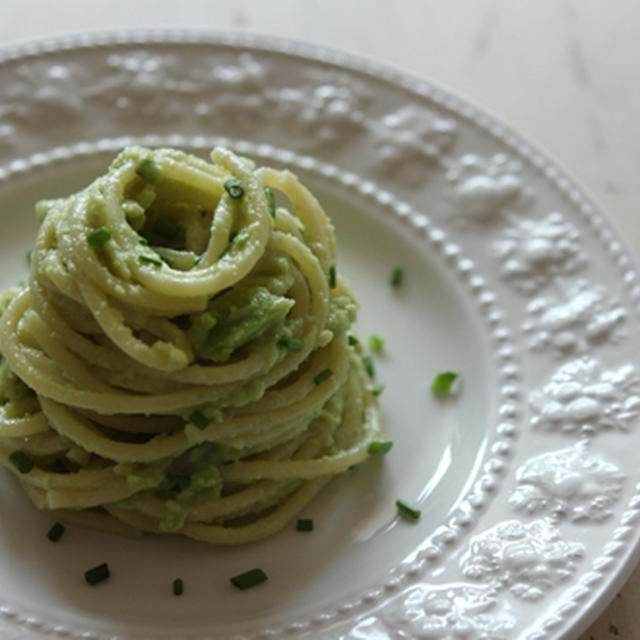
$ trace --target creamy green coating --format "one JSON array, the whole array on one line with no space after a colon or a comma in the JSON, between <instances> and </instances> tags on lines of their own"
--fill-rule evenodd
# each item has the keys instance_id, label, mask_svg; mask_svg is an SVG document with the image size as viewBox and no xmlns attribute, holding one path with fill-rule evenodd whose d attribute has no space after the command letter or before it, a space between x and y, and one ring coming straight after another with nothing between
<instances>
[{"instance_id":1,"label":"creamy green coating","mask_svg":"<svg viewBox=\"0 0 640 640\"><path fill-rule=\"evenodd\" d=\"M222 294L211 301L204 312L194 314L191 327L187 332L196 354L205 359L220 362L227 360L232 352L258 337L277 322L283 319L294 305L294 301L284 297L275 295L264 287L236 287Z\"/></svg>"}]
</instances>

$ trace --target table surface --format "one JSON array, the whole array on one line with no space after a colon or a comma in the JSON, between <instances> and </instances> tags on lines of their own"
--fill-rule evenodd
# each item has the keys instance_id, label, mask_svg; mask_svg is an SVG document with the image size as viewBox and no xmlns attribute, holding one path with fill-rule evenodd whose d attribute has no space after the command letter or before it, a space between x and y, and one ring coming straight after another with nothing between
<instances>
[{"instance_id":1,"label":"table surface","mask_svg":"<svg viewBox=\"0 0 640 640\"><path fill-rule=\"evenodd\" d=\"M190 27L245 31L302 40L373 58L425 79L477 104L513 127L559 163L608 214L636 256L640 256L640 226L636 222L638 196L636 179L640 138L640 38L640 3L632 0L537 0L533 2L510 2L506 0L369 0L349 3L342 0L187 0L175 3L146 0L59 0L53 5L42 0L24 0L4 4L0 24L0 46L65 33L101 29L148 27ZM628 640L640 640L640 623L634 608L640 594L640 569L636 571L605 612L579 640L603 640L618 637Z\"/></svg>"}]
</instances>

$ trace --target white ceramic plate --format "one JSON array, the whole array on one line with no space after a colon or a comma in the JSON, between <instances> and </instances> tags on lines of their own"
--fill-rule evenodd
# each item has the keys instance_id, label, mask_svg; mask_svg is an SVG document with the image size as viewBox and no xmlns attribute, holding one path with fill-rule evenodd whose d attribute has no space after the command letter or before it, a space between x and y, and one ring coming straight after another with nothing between
<instances>
[{"instance_id":1,"label":"white ceramic plate","mask_svg":"<svg viewBox=\"0 0 640 640\"><path fill-rule=\"evenodd\" d=\"M262 543L227 550L170 538L124 539L71 527L56 546L44 537L52 520L34 509L7 474L0 485L0 631L6 638L317 638L354 640L404 638L526 640L574 636L603 608L637 560L640 495L634 451L639 445L640 378L637 367L640 287L632 259L598 211L557 168L508 129L462 101L420 81L339 54L295 44L243 36L156 32L84 36L26 46L0 54L0 186L2 285L11 285L26 274L25 254L35 234L34 201L83 187L124 144L172 145L203 153L215 144L226 144L262 163L291 167L316 193L337 224L341 272L349 277L361 301L360 336L376 333L387 338L386 352L375 360L388 436L396 442L392 452L338 478L304 513L315 520L315 532L301 535L291 528ZM462 371L464 386L449 402L435 399L428 388L435 373L442 370ZM228 577L257 566L267 571L269 582L245 593L234 590ZM90 589L83 581L83 570L105 561L111 566L111 580ZM396 517L395 498L404 498L422 508L422 519L414 523ZM405 268L405 281L397 290L387 284L394 266ZM183 577L186 593L173 597L170 584Z\"/></svg>"}]
</instances>

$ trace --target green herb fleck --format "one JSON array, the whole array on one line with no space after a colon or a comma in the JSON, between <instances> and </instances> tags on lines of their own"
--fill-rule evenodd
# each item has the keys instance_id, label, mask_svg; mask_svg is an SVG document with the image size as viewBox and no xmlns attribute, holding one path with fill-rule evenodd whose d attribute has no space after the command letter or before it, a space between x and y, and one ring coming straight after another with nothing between
<instances>
[{"instance_id":1,"label":"green herb fleck","mask_svg":"<svg viewBox=\"0 0 640 640\"><path fill-rule=\"evenodd\" d=\"M267 186L264 191L265 196L269 212L274 219L275 217L276 210L275 205L275 195L273 191Z\"/></svg>"},{"instance_id":2,"label":"green herb fleck","mask_svg":"<svg viewBox=\"0 0 640 640\"><path fill-rule=\"evenodd\" d=\"M141 235L139 235L139 244L147 246L148 245L149 245L149 239Z\"/></svg>"},{"instance_id":3,"label":"green herb fleck","mask_svg":"<svg viewBox=\"0 0 640 640\"><path fill-rule=\"evenodd\" d=\"M337 282L336 270L335 266L331 266L329 269L329 287L332 289L336 288Z\"/></svg>"},{"instance_id":4,"label":"green herb fleck","mask_svg":"<svg viewBox=\"0 0 640 640\"><path fill-rule=\"evenodd\" d=\"M177 596L182 595L184 591L184 584L182 579L180 578L176 578L173 582L172 586L173 592L174 595Z\"/></svg>"},{"instance_id":5,"label":"green herb fleck","mask_svg":"<svg viewBox=\"0 0 640 640\"><path fill-rule=\"evenodd\" d=\"M175 261L174 258L166 255L160 255L161 260L166 264L169 266L173 265Z\"/></svg>"},{"instance_id":6,"label":"green herb fleck","mask_svg":"<svg viewBox=\"0 0 640 640\"><path fill-rule=\"evenodd\" d=\"M105 580L110 577L110 571L108 565L105 563L103 563L86 571L84 575L86 582L90 585L95 585Z\"/></svg>"},{"instance_id":7,"label":"green herb fleck","mask_svg":"<svg viewBox=\"0 0 640 640\"><path fill-rule=\"evenodd\" d=\"M325 369L319 373L314 377L314 381L316 385L318 385L322 383L333 375L333 373L331 369Z\"/></svg>"},{"instance_id":8,"label":"green herb fleck","mask_svg":"<svg viewBox=\"0 0 640 640\"><path fill-rule=\"evenodd\" d=\"M48 539L52 542L57 542L65 532L65 527L60 522L56 522L46 534Z\"/></svg>"},{"instance_id":9,"label":"green herb fleck","mask_svg":"<svg viewBox=\"0 0 640 640\"><path fill-rule=\"evenodd\" d=\"M421 510L417 509L403 500L399 499L395 501L399 513L411 519L416 520L420 518L421 514Z\"/></svg>"},{"instance_id":10,"label":"green herb fleck","mask_svg":"<svg viewBox=\"0 0 640 640\"><path fill-rule=\"evenodd\" d=\"M374 385L374 386L371 390L371 392L374 396L379 397L383 391L385 387L385 385L381 383L378 383Z\"/></svg>"},{"instance_id":11,"label":"green herb fleck","mask_svg":"<svg viewBox=\"0 0 640 640\"><path fill-rule=\"evenodd\" d=\"M370 349L375 352L380 352L384 349L385 345L385 340L379 336L374 334L369 337L369 341L368 341Z\"/></svg>"},{"instance_id":12,"label":"green herb fleck","mask_svg":"<svg viewBox=\"0 0 640 640\"><path fill-rule=\"evenodd\" d=\"M26 255L26 259L28 264L30 265L32 261L32 258L33 250L29 250Z\"/></svg>"},{"instance_id":13,"label":"green herb fleck","mask_svg":"<svg viewBox=\"0 0 640 640\"><path fill-rule=\"evenodd\" d=\"M33 462L29 456L20 450L16 450L11 453L9 457L9 462L22 474L26 474L30 472L34 466Z\"/></svg>"},{"instance_id":14,"label":"green herb fleck","mask_svg":"<svg viewBox=\"0 0 640 640\"><path fill-rule=\"evenodd\" d=\"M454 384L460 376L459 372L449 371L437 373L431 385L431 389L433 393L440 396L451 395L454 389Z\"/></svg>"},{"instance_id":15,"label":"green herb fleck","mask_svg":"<svg viewBox=\"0 0 640 640\"><path fill-rule=\"evenodd\" d=\"M194 410L189 417L189 422L199 429L202 430L206 428L210 422L209 418L199 410Z\"/></svg>"},{"instance_id":16,"label":"green herb fleck","mask_svg":"<svg viewBox=\"0 0 640 640\"><path fill-rule=\"evenodd\" d=\"M289 351L296 352L302 351L305 345L303 340L287 336L283 336L278 342L279 346Z\"/></svg>"},{"instance_id":17,"label":"green herb fleck","mask_svg":"<svg viewBox=\"0 0 640 640\"><path fill-rule=\"evenodd\" d=\"M376 456L383 456L387 454L391 449L393 445L393 441L388 440L386 441L375 441L371 442L368 448L368 454Z\"/></svg>"},{"instance_id":18,"label":"green herb fleck","mask_svg":"<svg viewBox=\"0 0 640 640\"><path fill-rule=\"evenodd\" d=\"M390 277L390 286L393 288L398 288L401 284L403 280L404 276L404 268L397 266L392 269Z\"/></svg>"},{"instance_id":19,"label":"green herb fleck","mask_svg":"<svg viewBox=\"0 0 640 640\"><path fill-rule=\"evenodd\" d=\"M308 532L313 530L313 519L297 519L296 531Z\"/></svg>"},{"instance_id":20,"label":"green herb fleck","mask_svg":"<svg viewBox=\"0 0 640 640\"><path fill-rule=\"evenodd\" d=\"M112 235L111 229L107 226L102 226L87 233L86 238L88 244L93 248L98 248L104 245L111 239Z\"/></svg>"},{"instance_id":21,"label":"green herb fleck","mask_svg":"<svg viewBox=\"0 0 640 640\"><path fill-rule=\"evenodd\" d=\"M230 578L231 583L237 588L242 590L250 588L268 580L266 573L260 568L256 568Z\"/></svg>"},{"instance_id":22,"label":"green herb fleck","mask_svg":"<svg viewBox=\"0 0 640 640\"><path fill-rule=\"evenodd\" d=\"M367 374L370 378L375 378L375 370L372 358L368 355L366 355L361 358L365 370Z\"/></svg>"},{"instance_id":23,"label":"green herb fleck","mask_svg":"<svg viewBox=\"0 0 640 640\"><path fill-rule=\"evenodd\" d=\"M153 265L161 267L163 263L161 259L152 258L145 255L139 255L138 257L138 261L142 263L149 264L153 264Z\"/></svg>"},{"instance_id":24,"label":"green herb fleck","mask_svg":"<svg viewBox=\"0 0 640 640\"><path fill-rule=\"evenodd\" d=\"M136 174L149 184L157 184L162 180L163 176L162 168L155 162L148 158L139 162L136 168Z\"/></svg>"},{"instance_id":25,"label":"green herb fleck","mask_svg":"<svg viewBox=\"0 0 640 640\"><path fill-rule=\"evenodd\" d=\"M240 199L244 194L244 190L240 182L236 179L229 179L224 183L224 187L227 192L231 198L236 199Z\"/></svg>"}]
</instances>

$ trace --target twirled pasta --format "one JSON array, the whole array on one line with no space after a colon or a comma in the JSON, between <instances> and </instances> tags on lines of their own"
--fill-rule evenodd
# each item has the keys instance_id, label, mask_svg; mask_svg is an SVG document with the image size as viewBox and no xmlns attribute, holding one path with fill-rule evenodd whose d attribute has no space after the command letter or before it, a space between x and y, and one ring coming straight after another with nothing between
<instances>
[{"instance_id":1,"label":"twirled pasta","mask_svg":"<svg viewBox=\"0 0 640 640\"><path fill-rule=\"evenodd\" d=\"M0 461L16 473L35 505L64 517L107 528L123 524L142 531L178 533L212 543L235 544L263 538L284 526L333 476L366 459L369 444L380 436L379 412L361 362L346 337L357 306L344 280L336 275L333 226L312 194L290 172L258 167L222 148L212 151L213 164L176 150L128 147L115 160L106 174L75 195L37 204L41 225L34 248L28 285L5 294L0 327ZM274 195L287 206L274 206Z\"/></svg>"}]
</instances>

